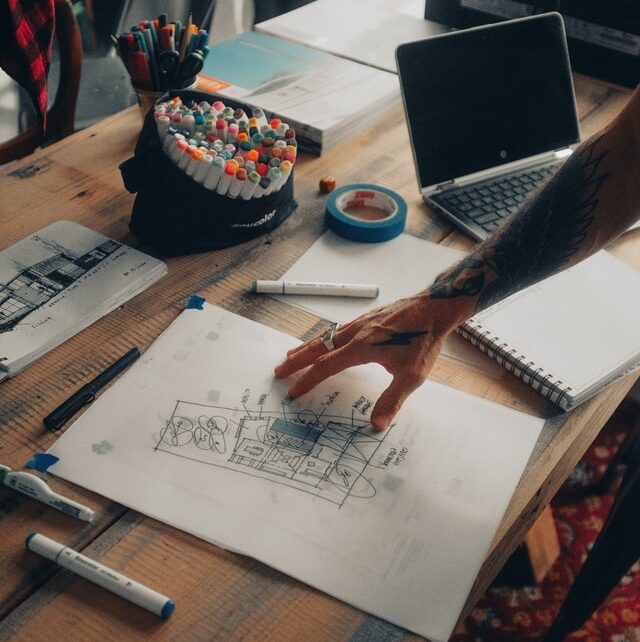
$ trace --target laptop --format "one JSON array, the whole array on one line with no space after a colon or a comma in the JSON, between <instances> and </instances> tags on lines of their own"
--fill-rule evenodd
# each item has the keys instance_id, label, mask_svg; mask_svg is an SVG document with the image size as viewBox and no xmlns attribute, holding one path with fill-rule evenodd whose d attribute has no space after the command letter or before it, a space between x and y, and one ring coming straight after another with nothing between
<instances>
[{"instance_id":1,"label":"laptop","mask_svg":"<svg viewBox=\"0 0 640 642\"><path fill-rule=\"evenodd\" d=\"M517 212L529 195L551 177L581 139L563 21L560 14L554 12L462 30L399 46L396 50L397 65L421 194L426 203L476 239L486 238Z\"/></svg>"}]
</instances>

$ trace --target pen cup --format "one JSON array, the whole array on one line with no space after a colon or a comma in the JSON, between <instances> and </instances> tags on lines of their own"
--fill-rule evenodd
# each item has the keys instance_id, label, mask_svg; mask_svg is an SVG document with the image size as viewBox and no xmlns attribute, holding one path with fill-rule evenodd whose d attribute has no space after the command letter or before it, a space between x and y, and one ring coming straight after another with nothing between
<instances>
[{"instance_id":1,"label":"pen cup","mask_svg":"<svg viewBox=\"0 0 640 642\"><path fill-rule=\"evenodd\" d=\"M139 109L143 119L148 111L153 107L158 99L164 92L162 91L158 91L142 89L134 85L134 89L136 93Z\"/></svg>"},{"instance_id":2,"label":"pen cup","mask_svg":"<svg viewBox=\"0 0 640 642\"><path fill-rule=\"evenodd\" d=\"M133 87L136 93L138 104L142 118L144 119L149 110L153 108L158 99L167 91L165 90L159 90L161 91L143 89L133 85ZM177 88L175 89L187 91L196 88L197 84L197 78L191 78L185 86Z\"/></svg>"}]
</instances>

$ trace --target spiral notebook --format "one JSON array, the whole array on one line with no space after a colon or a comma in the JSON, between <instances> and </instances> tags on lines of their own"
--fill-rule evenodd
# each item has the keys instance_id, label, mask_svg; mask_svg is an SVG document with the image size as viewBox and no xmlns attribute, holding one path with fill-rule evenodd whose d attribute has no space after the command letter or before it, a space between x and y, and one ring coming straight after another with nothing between
<instances>
[{"instance_id":1,"label":"spiral notebook","mask_svg":"<svg viewBox=\"0 0 640 642\"><path fill-rule=\"evenodd\" d=\"M565 410L569 410L590 398L603 388L640 366L640 274L605 251L599 253L569 269L515 294L478 314L459 328L460 334L543 395Z\"/></svg>"}]
</instances>

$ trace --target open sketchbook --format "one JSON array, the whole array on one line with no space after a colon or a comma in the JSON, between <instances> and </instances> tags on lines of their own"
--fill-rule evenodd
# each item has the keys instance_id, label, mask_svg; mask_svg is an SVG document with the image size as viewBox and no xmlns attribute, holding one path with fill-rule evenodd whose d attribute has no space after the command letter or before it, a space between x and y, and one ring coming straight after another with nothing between
<instances>
[{"instance_id":1,"label":"open sketchbook","mask_svg":"<svg viewBox=\"0 0 640 642\"><path fill-rule=\"evenodd\" d=\"M605 251L601 251L584 261L514 295L478 314L460 328L460 333L517 376L567 411L590 398L607 385L640 366L640 273Z\"/></svg>"},{"instance_id":2,"label":"open sketchbook","mask_svg":"<svg viewBox=\"0 0 640 642\"><path fill-rule=\"evenodd\" d=\"M87 410L48 451L60 460L48 470L123 504L231 550L246 554L351 604L433 640L447 641L541 430L543 421L433 383L427 383L410 397L390 430L374 434L368 421L373 402L390 380L382 368L372 365L358 367L334 377L293 403L285 394L291 382L274 380L273 367L297 341L293 338L205 303L202 309L186 309L134 365Z\"/></svg>"},{"instance_id":3,"label":"open sketchbook","mask_svg":"<svg viewBox=\"0 0 640 642\"><path fill-rule=\"evenodd\" d=\"M318 155L357 134L387 114L389 109L399 105L401 100L398 80L395 75L265 34L245 32L212 46L198 81L198 88L236 99L254 107L260 107L272 115L280 118L296 130L296 136L302 149Z\"/></svg>"},{"instance_id":4,"label":"open sketchbook","mask_svg":"<svg viewBox=\"0 0 640 642\"><path fill-rule=\"evenodd\" d=\"M446 26L398 11L392 6L385 6L365 0L317 0L299 8L255 25L255 29L260 32L283 38L387 71L396 73L395 49L401 44L442 34L451 29Z\"/></svg>"},{"instance_id":5,"label":"open sketchbook","mask_svg":"<svg viewBox=\"0 0 640 642\"><path fill-rule=\"evenodd\" d=\"M166 265L161 261L71 221L60 220L0 252L0 380L14 375L50 350L148 287L166 273Z\"/></svg>"}]
</instances>

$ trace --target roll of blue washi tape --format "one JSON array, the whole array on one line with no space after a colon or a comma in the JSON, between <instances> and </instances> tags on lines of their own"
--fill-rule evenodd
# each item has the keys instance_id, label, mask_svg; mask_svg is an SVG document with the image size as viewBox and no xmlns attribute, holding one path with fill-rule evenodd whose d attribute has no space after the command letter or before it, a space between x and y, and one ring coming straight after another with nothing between
<instances>
[{"instance_id":1,"label":"roll of blue washi tape","mask_svg":"<svg viewBox=\"0 0 640 642\"><path fill-rule=\"evenodd\" d=\"M336 189L327 196L325 213L327 226L336 233L345 238L360 242L374 243L389 240L396 237L402 233L406 224L407 206L403 198L394 191L379 186L368 184L349 184Z\"/></svg>"}]
</instances>

